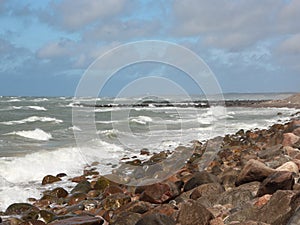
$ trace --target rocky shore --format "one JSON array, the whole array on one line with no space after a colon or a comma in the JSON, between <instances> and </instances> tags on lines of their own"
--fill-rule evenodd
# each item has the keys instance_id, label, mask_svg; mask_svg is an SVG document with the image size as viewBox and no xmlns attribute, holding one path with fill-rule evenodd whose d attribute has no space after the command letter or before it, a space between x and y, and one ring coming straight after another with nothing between
<instances>
[{"instance_id":1,"label":"rocky shore","mask_svg":"<svg viewBox=\"0 0 300 225\"><path fill-rule=\"evenodd\" d=\"M300 224L300 186L299 179L300 157L300 118L296 115L291 121L285 124L276 124L267 129L249 131L241 130L234 134L215 138L203 143L195 141L192 147L181 147L193 152L192 156L180 170L166 180L152 185L135 187L113 182L102 176L93 166L85 169L82 175L70 179L73 189L68 191L61 187L51 189L51 183L59 184L66 174L48 175L40 182L49 189L43 193L40 199L28 199L30 203L15 203L9 206L5 212L0 212L0 225L41 225L45 224L56 225L105 225L109 224L116 225L220 225L224 224L241 225L270 225ZM162 152L151 156L146 160L135 159L127 162L138 167L142 164L157 163L167 158L173 152ZM216 146L220 146L210 163L203 168L201 162L206 152L212 150ZM147 149L143 149L140 154L150 154ZM153 177L158 173L162 171L153 171Z\"/></svg>"}]
</instances>

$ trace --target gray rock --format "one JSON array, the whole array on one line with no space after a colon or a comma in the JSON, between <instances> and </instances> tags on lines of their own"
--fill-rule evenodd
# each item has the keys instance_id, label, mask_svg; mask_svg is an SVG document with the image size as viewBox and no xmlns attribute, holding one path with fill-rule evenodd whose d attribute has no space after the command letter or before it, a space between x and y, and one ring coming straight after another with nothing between
<instances>
[{"instance_id":1,"label":"gray rock","mask_svg":"<svg viewBox=\"0 0 300 225\"><path fill-rule=\"evenodd\" d=\"M188 180L184 186L184 190L185 192L190 190L194 188L203 184L212 183L220 183L218 178L214 175L209 173L206 171L202 171L194 174L192 178Z\"/></svg>"}]
</instances>

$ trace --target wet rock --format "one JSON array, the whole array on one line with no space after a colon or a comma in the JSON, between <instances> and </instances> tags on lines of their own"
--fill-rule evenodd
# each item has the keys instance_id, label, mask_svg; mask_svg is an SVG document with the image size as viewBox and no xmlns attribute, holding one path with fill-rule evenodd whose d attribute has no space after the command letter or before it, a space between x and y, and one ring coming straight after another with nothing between
<instances>
[{"instance_id":1,"label":"wet rock","mask_svg":"<svg viewBox=\"0 0 300 225\"><path fill-rule=\"evenodd\" d=\"M240 173L237 179L236 184L239 185L250 182L255 181L262 181L268 176L273 173L274 173L275 170L269 167L268 167L263 163L257 160L252 159L248 161L248 162L244 167Z\"/></svg>"},{"instance_id":2,"label":"wet rock","mask_svg":"<svg viewBox=\"0 0 300 225\"><path fill-rule=\"evenodd\" d=\"M185 184L184 186L184 190L185 192L190 190L194 188L203 184L210 183L219 183L219 179L214 175L209 173L206 171L202 171L200 172L196 172L193 176L193 177L188 180Z\"/></svg>"},{"instance_id":3,"label":"wet rock","mask_svg":"<svg viewBox=\"0 0 300 225\"><path fill-rule=\"evenodd\" d=\"M123 194L113 194L104 199L102 205L103 203L103 208L106 210L115 210L119 208L124 205L125 205L131 201L131 200L130 196Z\"/></svg>"},{"instance_id":4,"label":"wet rock","mask_svg":"<svg viewBox=\"0 0 300 225\"><path fill-rule=\"evenodd\" d=\"M112 224L113 225L134 225L140 220L142 216L140 214L136 213L129 212L125 212L118 216Z\"/></svg>"},{"instance_id":5,"label":"wet rock","mask_svg":"<svg viewBox=\"0 0 300 225\"><path fill-rule=\"evenodd\" d=\"M102 176L103 177L97 178L99 179L95 182L92 182L92 188L96 190L98 190L102 192L106 189L105 188L109 186L110 185L110 181L106 178Z\"/></svg>"},{"instance_id":6,"label":"wet rock","mask_svg":"<svg viewBox=\"0 0 300 225\"><path fill-rule=\"evenodd\" d=\"M97 197L102 193L98 190L92 190L87 193L87 197L93 198Z\"/></svg>"},{"instance_id":7,"label":"wet rock","mask_svg":"<svg viewBox=\"0 0 300 225\"><path fill-rule=\"evenodd\" d=\"M88 181L82 181L76 185L71 191L71 194L78 193L87 193L92 189L91 186L90 182Z\"/></svg>"},{"instance_id":8,"label":"wet rock","mask_svg":"<svg viewBox=\"0 0 300 225\"><path fill-rule=\"evenodd\" d=\"M153 209L145 213L145 215L150 214L158 214L156 213L166 215L172 217L173 214L177 211L174 207L173 205L169 204L161 204L159 205Z\"/></svg>"},{"instance_id":9,"label":"wet rock","mask_svg":"<svg viewBox=\"0 0 300 225\"><path fill-rule=\"evenodd\" d=\"M8 215L19 215L26 214L30 212L38 212L39 210L38 208L30 204L26 203L13 203L15 204L12 204L6 209L5 214Z\"/></svg>"},{"instance_id":10,"label":"wet rock","mask_svg":"<svg viewBox=\"0 0 300 225\"><path fill-rule=\"evenodd\" d=\"M73 205L77 204L82 201L86 199L87 197L88 196L84 193L80 193L79 192L75 193L68 197L68 205Z\"/></svg>"},{"instance_id":11,"label":"wet rock","mask_svg":"<svg viewBox=\"0 0 300 225\"><path fill-rule=\"evenodd\" d=\"M293 134L297 135L295 136L300 136L300 127L297 128L293 130Z\"/></svg>"},{"instance_id":12,"label":"wet rock","mask_svg":"<svg viewBox=\"0 0 300 225\"><path fill-rule=\"evenodd\" d=\"M279 155L283 153L283 146L281 144L277 144L279 145L272 146L260 151L258 154L258 157L262 159L273 159L274 157Z\"/></svg>"},{"instance_id":13,"label":"wet rock","mask_svg":"<svg viewBox=\"0 0 300 225\"><path fill-rule=\"evenodd\" d=\"M180 192L175 184L169 182L167 183L158 183L148 186L145 187L145 189L141 195L140 198L141 201L145 201L147 202L159 204L167 201L173 198L174 198L180 194Z\"/></svg>"},{"instance_id":14,"label":"wet rock","mask_svg":"<svg viewBox=\"0 0 300 225\"><path fill-rule=\"evenodd\" d=\"M292 133L285 133L284 135L283 133L283 138L282 145L285 146L292 146L297 143L300 139L300 137Z\"/></svg>"},{"instance_id":15,"label":"wet rock","mask_svg":"<svg viewBox=\"0 0 300 225\"><path fill-rule=\"evenodd\" d=\"M286 171L278 171L266 178L261 184L257 194L258 197L262 196L266 194L272 194L276 192L278 190L291 190L293 186L294 182L294 177L292 172Z\"/></svg>"},{"instance_id":16,"label":"wet rock","mask_svg":"<svg viewBox=\"0 0 300 225\"><path fill-rule=\"evenodd\" d=\"M39 220L41 220L45 222L45 223L49 223L55 220L56 216L54 213L47 210L41 210L38 214Z\"/></svg>"},{"instance_id":17,"label":"wet rock","mask_svg":"<svg viewBox=\"0 0 300 225\"><path fill-rule=\"evenodd\" d=\"M59 187L54 189L53 190L47 191L44 192L44 195L48 195L53 196L59 198L65 198L68 194L68 192L63 188Z\"/></svg>"},{"instance_id":18,"label":"wet rock","mask_svg":"<svg viewBox=\"0 0 300 225\"><path fill-rule=\"evenodd\" d=\"M111 185L107 187L106 187L103 193L103 197L104 195L105 197L113 194L119 193L123 193L123 192L122 188L116 185Z\"/></svg>"},{"instance_id":19,"label":"wet rock","mask_svg":"<svg viewBox=\"0 0 300 225\"><path fill-rule=\"evenodd\" d=\"M42 185L50 184L56 182L60 181L62 180L58 177L52 175L48 175L44 177L42 181Z\"/></svg>"},{"instance_id":20,"label":"wet rock","mask_svg":"<svg viewBox=\"0 0 300 225\"><path fill-rule=\"evenodd\" d=\"M205 196L218 195L224 192L224 188L218 183L207 183L209 184L204 184L197 187L193 189L191 190L193 190L190 196L191 199L196 200L201 197Z\"/></svg>"},{"instance_id":21,"label":"wet rock","mask_svg":"<svg viewBox=\"0 0 300 225\"><path fill-rule=\"evenodd\" d=\"M168 225L176 225L176 223L172 218L162 214L150 214L143 217L143 218L138 221L135 225ZM184 225L183 223L182 225Z\"/></svg>"},{"instance_id":22,"label":"wet rock","mask_svg":"<svg viewBox=\"0 0 300 225\"><path fill-rule=\"evenodd\" d=\"M45 225L47 224L42 221L38 220L28 220L28 221L20 223L19 225Z\"/></svg>"},{"instance_id":23,"label":"wet rock","mask_svg":"<svg viewBox=\"0 0 300 225\"><path fill-rule=\"evenodd\" d=\"M276 167L276 171L288 171L294 173L296 175L300 174L299 173L299 169L296 163L291 161L285 163L284 164L277 168Z\"/></svg>"},{"instance_id":24,"label":"wet rock","mask_svg":"<svg viewBox=\"0 0 300 225\"><path fill-rule=\"evenodd\" d=\"M129 212L143 214L152 209L152 204L148 203L150 202L140 201L133 201L119 208L116 213L121 212Z\"/></svg>"},{"instance_id":25,"label":"wet rock","mask_svg":"<svg viewBox=\"0 0 300 225\"><path fill-rule=\"evenodd\" d=\"M180 204L178 213L176 216L176 222L181 224L182 225L207 225L212 218L213 220L213 216L211 212L206 209L203 205L196 201L190 200L188 202Z\"/></svg>"},{"instance_id":26,"label":"wet rock","mask_svg":"<svg viewBox=\"0 0 300 225\"><path fill-rule=\"evenodd\" d=\"M286 224L299 206L300 204L300 192L295 192L288 190L279 190L274 193L268 203L258 208L254 206L252 207L246 208L233 214L226 219L225 223L228 223L232 221L243 221L252 220L254 217L256 221L264 222L268 224L277 225L281 225Z\"/></svg>"},{"instance_id":27,"label":"wet rock","mask_svg":"<svg viewBox=\"0 0 300 225\"><path fill-rule=\"evenodd\" d=\"M82 176L73 177L71 180L72 182L79 183L83 181L86 181L87 179L85 176L81 175Z\"/></svg>"},{"instance_id":28,"label":"wet rock","mask_svg":"<svg viewBox=\"0 0 300 225\"><path fill-rule=\"evenodd\" d=\"M152 155L146 164L154 164L160 162L164 160L168 157L168 153L164 151L163 151L159 153L154 153L153 156Z\"/></svg>"},{"instance_id":29,"label":"wet rock","mask_svg":"<svg viewBox=\"0 0 300 225\"><path fill-rule=\"evenodd\" d=\"M60 173L55 176L61 178L63 177L66 177L68 175L65 173Z\"/></svg>"},{"instance_id":30,"label":"wet rock","mask_svg":"<svg viewBox=\"0 0 300 225\"><path fill-rule=\"evenodd\" d=\"M149 149L145 148L144 148L140 150L140 155L145 155L149 156L150 154L150 153Z\"/></svg>"},{"instance_id":31,"label":"wet rock","mask_svg":"<svg viewBox=\"0 0 300 225\"><path fill-rule=\"evenodd\" d=\"M48 225L102 225L107 222L103 219L98 217L84 216L75 216L77 217L73 217L65 219L64 219L57 221L52 222Z\"/></svg>"}]
</instances>

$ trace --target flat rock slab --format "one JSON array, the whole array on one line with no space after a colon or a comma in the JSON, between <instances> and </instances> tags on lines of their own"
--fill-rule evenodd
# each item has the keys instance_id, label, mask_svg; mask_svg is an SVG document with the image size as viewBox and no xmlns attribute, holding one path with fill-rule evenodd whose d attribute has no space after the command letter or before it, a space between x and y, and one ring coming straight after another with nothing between
<instances>
[{"instance_id":1,"label":"flat rock slab","mask_svg":"<svg viewBox=\"0 0 300 225\"><path fill-rule=\"evenodd\" d=\"M104 220L100 218L87 216L76 216L78 217L74 217L57 221L52 222L48 225L102 225L106 224Z\"/></svg>"}]
</instances>

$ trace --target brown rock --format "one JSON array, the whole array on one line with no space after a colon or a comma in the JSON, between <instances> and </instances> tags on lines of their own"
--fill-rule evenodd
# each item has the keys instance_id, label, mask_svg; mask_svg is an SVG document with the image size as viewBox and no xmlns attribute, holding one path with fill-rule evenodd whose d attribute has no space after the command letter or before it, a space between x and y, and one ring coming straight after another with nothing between
<instances>
[{"instance_id":1,"label":"brown rock","mask_svg":"<svg viewBox=\"0 0 300 225\"><path fill-rule=\"evenodd\" d=\"M254 204L255 206L260 207L264 205L269 201L272 196L273 195L267 194L265 195L261 196L263 197L258 198L258 199Z\"/></svg>"},{"instance_id":2,"label":"brown rock","mask_svg":"<svg viewBox=\"0 0 300 225\"><path fill-rule=\"evenodd\" d=\"M180 192L175 184L168 182L164 183L158 183L148 186L146 186L144 191L143 192L140 197L140 200L152 203L160 204L165 202L173 198L174 198L180 194Z\"/></svg>"},{"instance_id":3,"label":"brown rock","mask_svg":"<svg viewBox=\"0 0 300 225\"><path fill-rule=\"evenodd\" d=\"M143 217L143 218L138 221L135 225L176 225L176 223L172 218L165 215L159 214L150 214ZM183 223L182 225L184 225Z\"/></svg>"},{"instance_id":4,"label":"brown rock","mask_svg":"<svg viewBox=\"0 0 300 225\"><path fill-rule=\"evenodd\" d=\"M77 193L87 193L92 189L91 186L90 182L88 181L82 181L76 185L71 191L72 194Z\"/></svg>"},{"instance_id":5,"label":"brown rock","mask_svg":"<svg viewBox=\"0 0 300 225\"><path fill-rule=\"evenodd\" d=\"M117 193L119 194L114 194L109 196L103 200L103 208L108 211L111 210L115 210L119 208L124 205L128 204L131 200L130 196L123 194L121 194Z\"/></svg>"},{"instance_id":6,"label":"brown rock","mask_svg":"<svg viewBox=\"0 0 300 225\"><path fill-rule=\"evenodd\" d=\"M194 188L203 184L210 183L218 183L220 182L218 178L214 175L209 173L206 171L202 171L200 172L196 172L193 176L193 177L188 180L185 184L184 186L184 190L185 192L190 190Z\"/></svg>"},{"instance_id":7,"label":"brown rock","mask_svg":"<svg viewBox=\"0 0 300 225\"><path fill-rule=\"evenodd\" d=\"M257 194L258 197L262 196L266 194L272 194L278 190L291 190L293 186L294 182L294 177L292 172L284 171L278 171L266 178L261 184Z\"/></svg>"},{"instance_id":8,"label":"brown rock","mask_svg":"<svg viewBox=\"0 0 300 225\"><path fill-rule=\"evenodd\" d=\"M113 225L134 225L140 220L142 216L140 214L136 213L129 212L125 212L123 213L116 218L112 224Z\"/></svg>"},{"instance_id":9,"label":"brown rock","mask_svg":"<svg viewBox=\"0 0 300 225\"><path fill-rule=\"evenodd\" d=\"M47 224L42 221L38 220L28 220L28 221L20 223L19 225L45 225Z\"/></svg>"},{"instance_id":10,"label":"brown rock","mask_svg":"<svg viewBox=\"0 0 300 225\"><path fill-rule=\"evenodd\" d=\"M207 225L212 218L213 220L213 216L212 213L207 210L203 205L196 201L190 200L188 202L180 204L178 213L176 217L176 222L181 224L182 225Z\"/></svg>"},{"instance_id":11,"label":"brown rock","mask_svg":"<svg viewBox=\"0 0 300 225\"><path fill-rule=\"evenodd\" d=\"M30 204L26 203L13 203L15 204L12 204L6 209L5 214L8 215L19 215L26 214L30 212L38 212L39 210L38 208Z\"/></svg>"},{"instance_id":12,"label":"brown rock","mask_svg":"<svg viewBox=\"0 0 300 225\"><path fill-rule=\"evenodd\" d=\"M275 172L275 170L269 167L268 167L263 163L259 161L252 159L248 161L248 162L244 167L240 173L237 179L236 184L239 185L250 182L255 181L263 181L266 177Z\"/></svg>"},{"instance_id":13,"label":"brown rock","mask_svg":"<svg viewBox=\"0 0 300 225\"><path fill-rule=\"evenodd\" d=\"M44 177L42 181L42 185L50 184L56 182L60 181L62 180L58 177L52 175L48 175Z\"/></svg>"},{"instance_id":14,"label":"brown rock","mask_svg":"<svg viewBox=\"0 0 300 225\"><path fill-rule=\"evenodd\" d=\"M300 151L297 149L290 146L284 146L283 149L285 154L286 154L292 158L294 158L298 153L299 155Z\"/></svg>"},{"instance_id":15,"label":"brown rock","mask_svg":"<svg viewBox=\"0 0 300 225\"><path fill-rule=\"evenodd\" d=\"M59 198L65 198L68 194L68 192L64 189L60 187L56 188L50 191L45 191L44 194L45 194Z\"/></svg>"},{"instance_id":16,"label":"brown rock","mask_svg":"<svg viewBox=\"0 0 300 225\"><path fill-rule=\"evenodd\" d=\"M209 225L224 225L223 219L221 217L217 217L217 218L210 220Z\"/></svg>"},{"instance_id":17,"label":"brown rock","mask_svg":"<svg viewBox=\"0 0 300 225\"><path fill-rule=\"evenodd\" d=\"M148 203L149 202L139 201L133 201L119 208L116 212L116 213L125 212L129 212L143 214L152 209L152 204Z\"/></svg>"},{"instance_id":18,"label":"brown rock","mask_svg":"<svg viewBox=\"0 0 300 225\"><path fill-rule=\"evenodd\" d=\"M173 208L175 207L169 204L162 204L149 211L145 213L145 215L150 214L157 214L155 213L166 215L170 217L176 212L176 209Z\"/></svg>"},{"instance_id":19,"label":"brown rock","mask_svg":"<svg viewBox=\"0 0 300 225\"><path fill-rule=\"evenodd\" d=\"M293 134L294 134L300 137L300 127L297 128L293 130Z\"/></svg>"},{"instance_id":20,"label":"brown rock","mask_svg":"<svg viewBox=\"0 0 300 225\"><path fill-rule=\"evenodd\" d=\"M57 221L52 222L48 225L103 225L104 223L109 224L103 219L98 217L84 216L75 216L77 217L73 217L65 219L64 219Z\"/></svg>"},{"instance_id":21,"label":"brown rock","mask_svg":"<svg viewBox=\"0 0 300 225\"><path fill-rule=\"evenodd\" d=\"M79 183L83 181L86 181L88 179L86 177L82 175L83 176L78 176L71 179L72 182Z\"/></svg>"},{"instance_id":22,"label":"brown rock","mask_svg":"<svg viewBox=\"0 0 300 225\"><path fill-rule=\"evenodd\" d=\"M258 151L258 157L262 159L272 159L276 156L281 155L283 152L283 146L281 144L277 144L277 145L272 146L260 151L259 153Z\"/></svg>"},{"instance_id":23,"label":"brown rock","mask_svg":"<svg viewBox=\"0 0 300 225\"><path fill-rule=\"evenodd\" d=\"M276 167L276 171L286 171L294 173L297 175L299 174L299 169L296 163L291 161L285 163L284 164L277 168Z\"/></svg>"},{"instance_id":24,"label":"brown rock","mask_svg":"<svg viewBox=\"0 0 300 225\"><path fill-rule=\"evenodd\" d=\"M104 191L103 196L107 196L118 193L123 193L124 191L119 186L115 185L111 185L107 187L106 187Z\"/></svg>"},{"instance_id":25,"label":"brown rock","mask_svg":"<svg viewBox=\"0 0 300 225\"><path fill-rule=\"evenodd\" d=\"M193 190L190 196L191 199L195 200L203 196L218 195L224 192L224 188L218 183L207 183L209 184L204 184L197 187L193 189Z\"/></svg>"},{"instance_id":26,"label":"brown rock","mask_svg":"<svg viewBox=\"0 0 300 225\"><path fill-rule=\"evenodd\" d=\"M300 137L292 133L286 133L284 134L283 135L283 140L282 145L285 146L292 146L300 140Z\"/></svg>"},{"instance_id":27,"label":"brown rock","mask_svg":"<svg viewBox=\"0 0 300 225\"><path fill-rule=\"evenodd\" d=\"M84 193L76 193L72 194L69 198L68 196L68 205L73 205L77 204L82 201L86 199L87 195Z\"/></svg>"}]
</instances>

